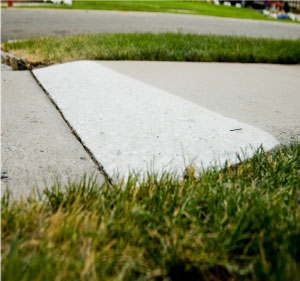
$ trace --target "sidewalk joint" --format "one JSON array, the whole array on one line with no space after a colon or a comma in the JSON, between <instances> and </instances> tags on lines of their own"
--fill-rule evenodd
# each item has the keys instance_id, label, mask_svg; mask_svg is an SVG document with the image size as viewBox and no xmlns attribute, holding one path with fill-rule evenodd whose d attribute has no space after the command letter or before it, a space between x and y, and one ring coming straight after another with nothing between
<instances>
[{"instance_id":1,"label":"sidewalk joint","mask_svg":"<svg viewBox=\"0 0 300 281\"><path fill-rule=\"evenodd\" d=\"M98 161L97 160L91 151L84 143L76 131L71 125L65 117L63 113L60 109L56 103L51 97L44 87L43 86L38 80L34 74L31 69L29 70L32 76L39 86L43 91L59 113L75 137L80 143L88 154L96 166L97 170L101 173L111 186L113 183L112 179L105 170L102 164Z\"/></svg>"}]
</instances>

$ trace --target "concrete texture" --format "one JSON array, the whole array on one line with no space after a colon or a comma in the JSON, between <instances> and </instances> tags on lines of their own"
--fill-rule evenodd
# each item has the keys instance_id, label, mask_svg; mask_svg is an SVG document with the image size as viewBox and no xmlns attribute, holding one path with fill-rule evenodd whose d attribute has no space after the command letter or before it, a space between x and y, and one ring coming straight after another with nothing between
<instances>
[{"instance_id":1,"label":"concrete texture","mask_svg":"<svg viewBox=\"0 0 300 281\"><path fill-rule=\"evenodd\" d=\"M29 9L31 8L21 9L1 9L2 35L2 43L11 40L18 40L36 37L53 37L77 34L106 33L123 33L146 32L158 33L165 32L177 32L203 34L239 35L253 37L263 37L300 39L300 24L237 19L194 15L189 15L162 13L130 12L111 11L81 10Z\"/></svg>"},{"instance_id":2,"label":"concrete texture","mask_svg":"<svg viewBox=\"0 0 300 281\"><path fill-rule=\"evenodd\" d=\"M159 172L169 170L182 173L187 165L192 164L198 167L207 167L215 164L234 163L239 162L235 154L244 151L249 157L262 144L267 151L278 144L275 138L261 130L254 127L220 115L189 101L121 74L92 61L78 61L34 70L34 74L61 110L66 118L86 145L102 165L108 174L112 176L117 174L127 177L129 170L140 172L152 171Z\"/></svg>"},{"instance_id":3,"label":"concrete texture","mask_svg":"<svg viewBox=\"0 0 300 281\"><path fill-rule=\"evenodd\" d=\"M1 124L2 128L1 133L2 142L1 151L2 155L1 160L1 171L6 173L9 179L1 180L1 185L2 193L8 186L12 192L13 197L17 198L28 195L32 187L37 187L40 191L47 185L49 186L57 180L64 184L71 180L80 179L85 172L89 175L94 173L101 184L103 178L99 173L90 157L79 142L74 136L56 109L47 96L41 89L28 71L2 71L2 77Z\"/></svg>"},{"instance_id":4,"label":"concrete texture","mask_svg":"<svg viewBox=\"0 0 300 281\"><path fill-rule=\"evenodd\" d=\"M8 71L12 70L12 67L1 63L1 71L5 71L4 70Z\"/></svg>"},{"instance_id":5,"label":"concrete texture","mask_svg":"<svg viewBox=\"0 0 300 281\"><path fill-rule=\"evenodd\" d=\"M125 61L120 62L108 61L101 61L100 64L148 84L184 98L204 107L228 117L256 126L270 133L283 143L288 143L292 141L300 141L300 65L294 65L246 64L226 63L199 63L177 62L147 62Z\"/></svg>"}]
</instances>

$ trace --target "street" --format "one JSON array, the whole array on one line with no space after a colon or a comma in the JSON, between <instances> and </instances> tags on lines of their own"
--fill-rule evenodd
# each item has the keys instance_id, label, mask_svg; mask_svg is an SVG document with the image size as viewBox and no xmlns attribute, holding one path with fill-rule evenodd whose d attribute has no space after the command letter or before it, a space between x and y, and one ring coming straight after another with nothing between
<instances>
[{"instance_id":1,"label":"street","mask_svg":"<svg viewBox=\"0 0 300 281\"><path fill-rule=\"evenodd\" d=\"M2 42L13 40L19 40L37 37L53 37L80 34L107 33L124 33L147 32L157 33L166 32L177 32L201 34L210 34L233 35L255 37L266 37L292 39L300 39L300 24L253 20L247 20L194 15L173 14L165 13L130 12L112 11L82 10L38 9L26 8L27 9L15 8L13 9L1 9L2 23Z\"/></svg>"}]
</instances>

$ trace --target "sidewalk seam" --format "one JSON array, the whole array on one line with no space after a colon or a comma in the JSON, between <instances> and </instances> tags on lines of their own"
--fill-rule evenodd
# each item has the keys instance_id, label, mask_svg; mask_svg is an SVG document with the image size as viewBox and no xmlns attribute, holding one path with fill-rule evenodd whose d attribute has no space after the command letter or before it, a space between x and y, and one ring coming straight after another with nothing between
<instances>
[{"instance_id":1,"label":"sidewalk seam","mask_svg":"<svg viewBox=\"0 0 300 281\"><path fill-rule=\"evenodd\" d=\"M71 125L65 117L63 113L55 102L50 95L36 77L31 69L29 70L32 76L39 86L43 91L59 113L71 131L71 132L80 143L81 144L96 166L97 170L101 173L111 186L113 183L112 179L105 170L103 166L95 157L91 151L84 143L76 131Z\"/></svg>"}]
</instances>

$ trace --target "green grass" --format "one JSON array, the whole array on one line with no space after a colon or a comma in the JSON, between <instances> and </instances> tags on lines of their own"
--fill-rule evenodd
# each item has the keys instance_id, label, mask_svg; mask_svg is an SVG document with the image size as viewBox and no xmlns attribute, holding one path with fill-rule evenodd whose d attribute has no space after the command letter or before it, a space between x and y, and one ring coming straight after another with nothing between
<instances>
[{"instance_id":1,"label":"green grass","mask_svg":"<svg viewBox=\"0 0 300 281\"><path fill-rule=\"evenodd\" d=\"M247 19L266 20L273 20L264 16L257 11L246 8L242 8L228 7L223 5L217 6L210 3L195 1L92 1L84 0L82 1L73 1L73 5L57 5L41 6L38 8L49 8L72 9L108 10L133 11L157 12L178 13L200 15L204 15L222 17L227 17Z\"/></svg>"},{"instance_id":2,"label":"green grass","mask_svg":"<svg viewBox=\"0 0 300 281\"><path fill-rule=\"evenodd\" d=\"M216 62L264 63L300 64L300 40L259 39L233 36L199 35L185 34L177 33L155 34L145 33L143 34L114 34L82 35L60 38L40 38L17 42L2 44L2 49L18 56L22 57L32 64L49 64L60 63L77 60L128 60L173 61Z\"/></svg>"},{"instance_id":3,"label":"green grass","mask_svg":"<svg viewBox=\"0 0 300 281\"><path fill-rule=\"evenodd\" d=\"M139 182L133 177L125 184L115 184L111 186L107 183L100 187L90 179L83 178L81 182L70 184L64 189L56 185L45 191L44 198L31 196L25 200L10 201L7 192L2 199L2 279L7 281L60 280L220 280L279 280L300 281L300 144L286 146L267 154L259 150L253 158L233 167L226 166L221 170L211 169L197 173L192 170L183 178L167 173L162 176L149 175Z\"/></svg>"},{"instance_id":4,"label":"green grass","mask_svg":"<svg viewBox=\"0 0 300 281\"><path fill-rule=\"evenodd\" d=\"M224 17L246 18L249 19L266 19L263 15L258 12L245 8L238 9L234 7L227 7L222 5L218 6L208 3L196 1L74 1L74 4L68 8L83 9L92 9L111 10L134 11L161 12L170 12L187 13L204 15ZM65 8L68 5L64 5Z\"/></svg>"}]
</instances>

